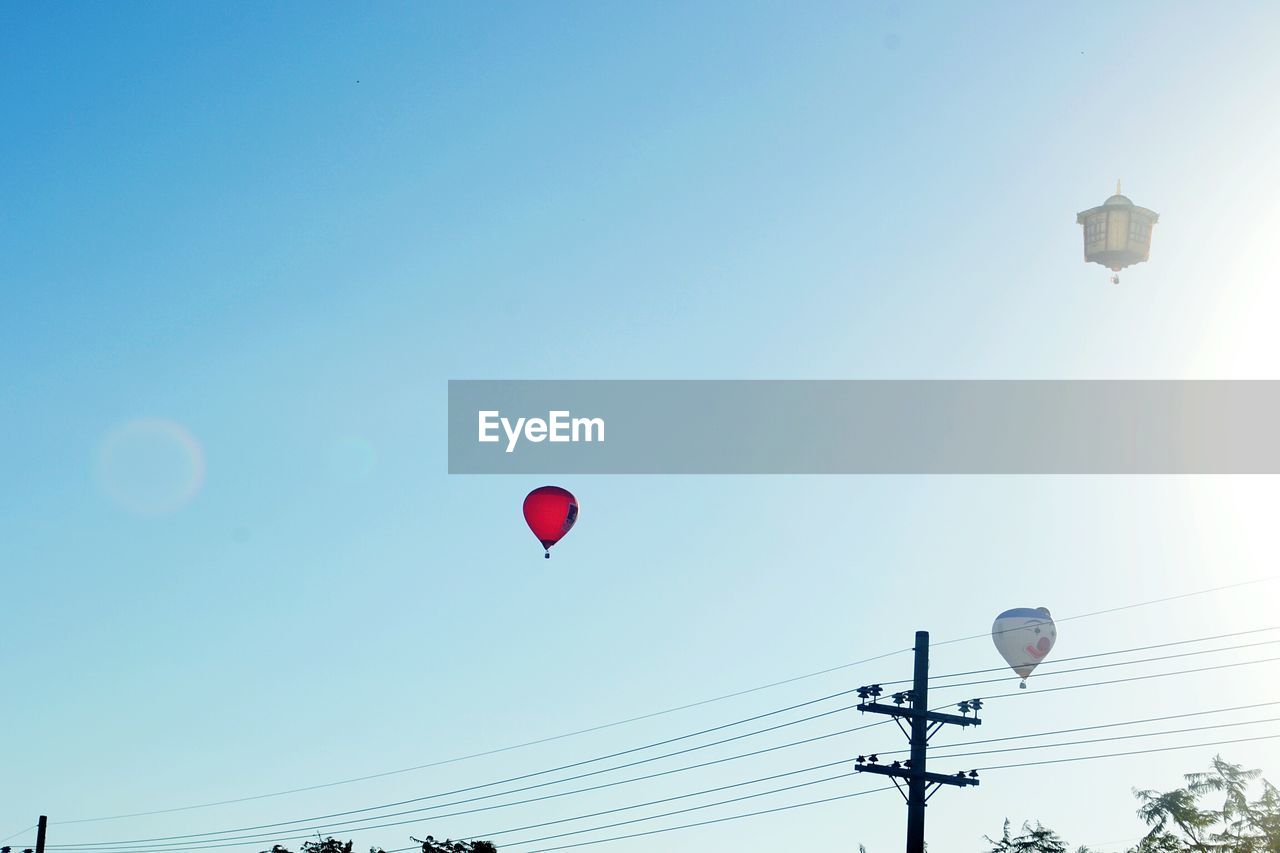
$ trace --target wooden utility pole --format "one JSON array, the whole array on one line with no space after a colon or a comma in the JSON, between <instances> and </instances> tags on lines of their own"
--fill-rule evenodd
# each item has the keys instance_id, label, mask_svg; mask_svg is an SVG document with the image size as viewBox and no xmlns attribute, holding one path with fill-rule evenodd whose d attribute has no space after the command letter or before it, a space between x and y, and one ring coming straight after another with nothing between
<instances>
[{"instance_id":1,"label":"wooden utility pole","mask_svg":"<svg viewBox=\"0 0 1280 853\"><path fill-rule=\"evenodd\" d=\"M925 631L916 631L913 690L892 695L893 705L881 704L878 699L884 692L879 684L859 688L858 695L862 700L857 710L892 716L907 735L911 750L911 758L905 762L894 761L889 765L880 765L878 756L857 756L856 770L891 777L906 799L908 807L907 853L925 853L925 811L928 799L942 786L975 786L979 784L976 771L951 775L927 772L927 750L929 738L945 724L965 726L981 725L976 713L983 706L980 699L969 700L957 704L962 715L928 711L929 634ZM901 718L908 718L909 729L902 726ZM905 792L897 779L906 780Z\"/></svg>"}]
</instances>

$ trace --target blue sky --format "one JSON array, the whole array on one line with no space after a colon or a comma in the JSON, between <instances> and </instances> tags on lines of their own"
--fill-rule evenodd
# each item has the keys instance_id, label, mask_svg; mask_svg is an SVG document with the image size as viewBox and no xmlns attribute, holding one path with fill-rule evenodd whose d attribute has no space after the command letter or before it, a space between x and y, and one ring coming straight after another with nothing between
<instances>
[{"instance_id":1,"label":"blue sky","mask_svg":"<svg viewBox=\"0 0 1280 853\"><path fill-rule=\"evenodd\" d=\"M237 797L403 767L644 713L903 647L918 627L944 637L981 633L1005 607L1043 605L1071 615L1272 573L1275 484L1263 478L578 478L582 520L548 564L518 516L527 480L445 475L445 391L448 378L1274 378L1280 129L1271 106L1280 84L1280 9L1266 2L1047 5L1014 4L436 4L81 4L1 6L0 265L0 676L0 829ZM63 842L162 835L304 817L512 775L694 730L907 671L906 657L667 717L452 767L206 811L54 829ZM943 849L972 849L1005 818L1039 817L1083 844L1137 836L1129 787L1168 785L1214 752L1208 748L1135 761L994 773L981 789L940 794L929 826ZM662 837L669 849L767 850L786 837L875 853L900 845L903 814L891 797L869 798ZM1068 655L1268 625L1275 590L1255 588L1064 625L1057 654ZM1218 695L1270 701L1266 678L1235 673L989 711L990 736L1116 719L1116 709L1145 701L1161 713L1210 707ZM458 836L627 804L832 760L829 746L545 806L355 835L358 844L404 845L409 832ZM1151 260L1109 285L1106 270L1082 263L1075 212L1102 202L1119 176L1132 199L1161 213ZM994 666L995 653L982 641L938 652L945 670ZM1263 742L1235 754L1276 773L1278 750ZM120 490L155 498L160 512L131 513ZM122 434L142 442L117 459L111 449ZM157 438L138 423L176 424Z\"/></svg>"}]
</instances>

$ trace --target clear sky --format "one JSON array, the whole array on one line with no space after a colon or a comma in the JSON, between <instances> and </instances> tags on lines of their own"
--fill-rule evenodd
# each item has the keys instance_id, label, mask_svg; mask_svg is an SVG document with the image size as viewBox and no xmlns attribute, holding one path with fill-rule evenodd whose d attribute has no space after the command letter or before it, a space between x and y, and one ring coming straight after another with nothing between
<instances>
[{"instance_id":1,"label":"clear sky","mask_svg":"<svg viewBox=\"0 0 1280 853\"><path fill-rule=\"evenodd\" d=\"M1279 378L1280 5L1260 2L511 4L2 3L0 19L0 834L52 816L51 843L145 837L261 824L378 804L537 770L713 726L864 683L908 676L908 655L537 748L279 798L107 823L56 822L243 797L415 765L654 711L905 647L918 627L942 638L980 634L1005 607L1042 605L1067 616L1275 573L1277 485L1269 478L584 477L565 483L582 501L580 523L548 562L520 520L520 499L542 480L449 477L445 471L445 381L456 378ZM929 810L937 850L974 850L1004 819L1040 818L1080 844L1139 836L1130 788L1170 786L1216 751L1206 747L1163 755L991 772L978 790L941 792ZM1274 664L991 703L981 738L1279 699ZM409 834L463 837L638 803L899 746L895 731L885 730L530 806L351 834L359 845L404 846ZM893 792L609 846L615 851L769 850L898 850L906 814ZM1058 657L1274 624L1273 584L1062 624ZM1150 262L1120 276L1082 262L1076 212L1103 202L1119 177L1134 201L1161 213ZM1279 732L1277 724L962 761L969 766ZM859 777L632 827L635 831L876 787ZM697 754L717 756L857 723L848 713ZM998 665L987 640L939 648L937 672ZM1221 748L1225 755L1280 775L1276 741ZM1187 663L1269 655L1268 646Z\"/></svg>"}]
</instances>

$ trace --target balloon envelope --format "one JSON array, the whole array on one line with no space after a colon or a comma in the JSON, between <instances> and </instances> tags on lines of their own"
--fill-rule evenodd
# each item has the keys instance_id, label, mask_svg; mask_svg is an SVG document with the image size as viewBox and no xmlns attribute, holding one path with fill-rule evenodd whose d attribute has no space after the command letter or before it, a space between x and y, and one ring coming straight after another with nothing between
<instances>
[{"instance_id":1,"label":"balloon envelope","mask_svg":"<svg viewBox=\"0 0 1280 853\"><path fill-rule=\"evenodd\" d=\"M1011 668L1024 680L1029 676L1039 663L1047 657L1056 641L1056 628L1047 608L1017 608L1004 611L996 618L992 628L992 637L997 649Z\"/></svg>"},{"instance_id":2,"label":"balloon envelope","mask_svg":"<svg viewBox=\"0 0 1280 853\"><path fill-rule=\"evenodd\" d=\"M575 523L578 516L578 504L575 497L568 491L558 486L544 486L533 490L526 497L523 504L523 514L528 526L546 550L549 558L549 548L565 536Z\"/></svg>"}]
</instances>

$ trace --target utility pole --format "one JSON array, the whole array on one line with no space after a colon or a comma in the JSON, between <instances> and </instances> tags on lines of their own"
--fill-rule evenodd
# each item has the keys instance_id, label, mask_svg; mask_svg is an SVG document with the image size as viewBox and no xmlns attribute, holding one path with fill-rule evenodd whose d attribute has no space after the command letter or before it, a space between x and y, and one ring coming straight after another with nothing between
<instances>
[{"instance_id":1,"label":"utility pole","mask_svg":"<svg viewBox=\"0 0 1280 853\"><path fill-rule=\"evenodd\" d=\"M45 848L47 824L47 816L41 815L38 820L37 829L37 836L35 853L45 853Z\"/></svg>"},{"instance_id":2,"label":"utility pole","mask_svg":"<svg viewBox=\"0 0 1280 853\"><path fill-rule=\"evenodd\" d=\"M976 713L983 707L980 698L957 703L961 714L940 713L928 710L929 635L927 631L917 631L915 637L913 690L892 694L893 706L878 702L883 690L879 684L859 688L857 692L861 700L858 711L891 715L908 739L911 756L909 760L881 766L877 755L856 757L857 771L889 776L906 800L908 806L907 853L925 853L925 811L928 800L942 786L975 786L979 784L976 770L951 775L927 772L927 749L930 738L944 725L972 726L982 724ZM906 780L906 792L902 787L898 779ZM903 725L902 718L909 720L909 728Z\"/></svg>"}]
</instances>

